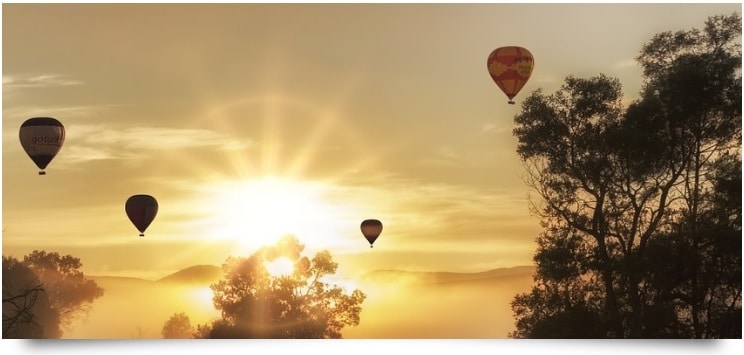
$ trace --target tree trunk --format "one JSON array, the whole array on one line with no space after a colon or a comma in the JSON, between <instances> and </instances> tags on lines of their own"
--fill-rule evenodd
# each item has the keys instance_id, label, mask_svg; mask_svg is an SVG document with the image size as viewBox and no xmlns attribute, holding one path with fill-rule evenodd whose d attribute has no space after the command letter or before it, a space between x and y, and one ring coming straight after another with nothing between
<instances>
[{"instance_id":1,"label":"tree trunk","mask_svg":"<svg viewBox=\"0 0 744 355\"><path fill-rule=\"evenodd\" d=\"M608 337L615 338L624 338L624 333L622 324L622 320L620 317L616 293L613 284L613 271L610 258L607 253L606 246L603 236L602 238L597 238L598 244L598 252L602 264L601 268L602 278L605 288L605 311L608 323ZM609 333L614 331L614 336Z\"/></svg>"}]
</instances>

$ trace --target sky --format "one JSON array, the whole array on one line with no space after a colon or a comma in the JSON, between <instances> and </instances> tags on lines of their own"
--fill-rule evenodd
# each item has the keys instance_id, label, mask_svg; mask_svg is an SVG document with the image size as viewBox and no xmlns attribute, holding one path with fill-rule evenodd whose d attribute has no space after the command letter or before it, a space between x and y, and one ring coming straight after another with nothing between
<instances>
[{"instance_id":1,"label":"sky","mask_svg":"<svg viewBox=\"0 0 744 355\"><path fill-rule=\"evenodd\" d=\"M620 79L627 103L636 98L643 78L635 59L644 43L660 32L701 28L708 16L741 12L741 4L546 3L396 4L2 4L2 253L20 257L37 248L80 257L87 275L130 276L155 279L196 264L221 264L228 255L246 256L285 233L294 233L310 253L329 249L344 275L356 275L379 269L470 272L532 264L540 220L529 212L531 192L525 181L512 130L522 100L535 90L553 93L567 76L590 77L601 73ZM526 47L536 58L532 75L511 106L487 73L486 60L492 49L512 45ZM21 147L17 130L26 119L37 116L54 116L65 125L67 140L42 177ZM142 238L123 212L127 197L143 192L158 199L159 213ZM385 228L371 249L358 227L367 218L381 219ZM439 300L431 296L422 301L419 312L435 313ZM371 309L391 309L384 299L370 304ZM584 344L561 343L575 354ZM129 351L123 343L106 351ZM487 302L468 295L461 302ZM671 350L677 352L694 351L695 346ZM485 343L489 353L500 344ZM32 351L45 350L45 345L33 345ZM394 304L404 313L408 304Z\"/></svg>"},{"instance_id":2,"label":"sky","mask_svg":"<svg viewBox=\"0 0 744 355\"><path fill-rule=\"evenodd\" d=\"M534 195L526 184L512 131L521 100L537 89L552 94L568 75L588 77L604 74L620 79L627 102L636 98L641 86L641 69L634 60L644 43L660 32L702 28L708 16L741 12L741 4L520 4L388 4L2 4L2 254L20 257L37 248L81 257L85 274L134 276L153 279L195 264L221 264L228 255L246 255L286 233L294 234L312 252L328 249L339 264L339 273L356 274L378 269L468 272L531 264L541 226L529 207ZM512 45L527 47L536 58L531 78L511 105L486 72L486 58L494 48ZM66 129L65 143L42 177L22 148L17 134L21 123L33 116L54 116ZM127 197L142 193L154 196L160 206L155 219L142 238L123 212ZM380 219L385 228L372 249L364 239L358 225L367 218Z\"/></svg>"}]
</instances>

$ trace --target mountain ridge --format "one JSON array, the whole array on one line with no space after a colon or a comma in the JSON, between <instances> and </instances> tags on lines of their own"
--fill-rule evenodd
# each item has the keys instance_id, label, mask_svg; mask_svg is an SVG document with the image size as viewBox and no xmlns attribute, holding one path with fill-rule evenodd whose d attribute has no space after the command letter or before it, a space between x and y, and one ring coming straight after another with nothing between
<instances>
[{"instance_id":1,"label":"mountain ridge","mask_svg":"<svg viewBox=\"0 0 744 355\"><path fill-rule=\"evenodd\" d=\"M404 281L416 283L448 283L463 282L484 281L515 277L531 277L535 270L535 266L529 265L521 265L519 266L498 268L477 272L458 272L436 271L411 271L391 269L375 270L362 275L362 280L395 282L396 281Z\"/></svg>"},{"instance_id":2,"label":"mountain ridge","mask_svg":"<svg viewBox=\"0 0 744 355\"><path fill-rule=\"evenodd\" d=\"M402 269L382 269L369 271L361 274L360 279L366 281L405 281L417 283L443 283L477 281L485 281L497 278L520 277L531 276L535 269L534 265L520 265L518 266L497 268L474 272L428 271L414 271ZM175 284L211 284L222 278L223 274L221 268L215 265L203 264L198 264L179 270L157 279L150 279L122 276L92 275L88 277L94 280L115 280L133 282L149 282Z\"/></svg>"},{"instance_id":3,"label":"mountain ridge","mask_svg":"<svg viewBox=\"0 0 744 355\"><path fill-rule=\"evenodd\" d=\"M158 282L173 283L201 283L208 282L210 283L215 282L221 278L223 273L221 268L215 265L199 264L179 270L157 280Z\"/></svg>"}]
</instances>

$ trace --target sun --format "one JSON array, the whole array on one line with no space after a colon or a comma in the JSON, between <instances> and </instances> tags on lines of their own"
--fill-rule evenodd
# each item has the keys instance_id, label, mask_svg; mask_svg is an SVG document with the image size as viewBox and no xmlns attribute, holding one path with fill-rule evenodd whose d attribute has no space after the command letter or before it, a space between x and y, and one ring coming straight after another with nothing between
<instances>
[{"instance_id":1,"label":"sun","mask_svg":"<svg viewBox=\"0 0 744 355\"><path fill-rule=\"evenodd\" d=\"M199 287L192 290L191 294L194 300L200 305L206 307L213 307L213 298L214 294L210 287Z\"/></svg>"},{"instance_id":2,"label":"sun","mask_svg":"<svg viewBox=\"0 0 744 355\"><path fill-rule=\"evenodd\" d=\"M294 263L286 257L281 257L267 263L265 266L269 274L273 277L278 277L290 275L294 270Z\"/></svg>"},{"instance_id":3,"label":"sun","mask_svg":"<svg viewBox=\"0 0 744 355\"><path fill-rule=\"evenodd\" d=\"M222 149L229 167L227 176L222 170L212 171L213 163L199 165L189 164L189 168L202 177L197 183L187 185L191 192L198 194L186 202L189 238L221 242L228 241L232 246L232 256L247 256L263 246L270 246L283 236L291 234L307 247L307 251L318 249L350 250L359 246L359 223L368 213L364 212L377 203L361 197L352 187L337 183L375 164L380 160L380 148L370 142L366 133L346 124L343 109L343 97L331 105L321 105L280 91L267 92L263 94L245 93L223 102L210 103L203 116L221 132L244 139L244 143ZM337 151L342 146L362 154L334 173L327 174L327 153ZM319 177L317 169L323 169L324 180L311 180L310 176ZM239 132L250 128L250 135L244 136ZM343 139L339 144L334 142L337 136ZM284 125L289 118L292 126ZM249 116L256 120L244 120Z\"/></svg>"},{"instance_id":4,"label":"sun","mask_svg":"<svg viewBox=\"0 0 744 355\"><path fill-rule=\"evenodd\" d=\"M206 205L213 209L207 231L212 237L234 241L239 253L248 252L262 246L271 245L284 235L293 234L304 244L310 244L331 246L336 243L343 243L348 225L351 221L345 215L349 208L330 203L324 199L324 191L329 187L318 183L271 177L261 179L238 181L223 181L210 184L210 201Z\"/></svg>"}]
</instances>

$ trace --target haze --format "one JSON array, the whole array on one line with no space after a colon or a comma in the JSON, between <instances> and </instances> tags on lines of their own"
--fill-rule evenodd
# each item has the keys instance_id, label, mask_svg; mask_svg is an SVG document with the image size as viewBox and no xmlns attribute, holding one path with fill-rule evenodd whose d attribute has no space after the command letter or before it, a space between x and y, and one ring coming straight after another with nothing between
<instances>
[{"instance_id":1,"label":"haze","mask_svg":"<svg viewBox=\"0 0 744 355\"><path fill-rule=\"evenodd\" d=\"M37 249L80 257L85 275L95 276L107 293L95 303L87 321L75 325L64 338L159 338L163 323L175 312L186 312L199 324L216 315L202 284L188 286L157 283L160 278L195 265L221 265L229 255L246 255L290 232L306 245L308 254L328 249L339 264L339 280L354 283L367 293L359 326L343 330L347 338L505 338L514 325L509 302L516 293L530 290L532 258L540 221L529 213L530 194L511 130L521 100L537 88L552 93L568 75L585 77L603 73L620 79L627 101L637 98L642 72L633 59L655 33L701 27L708 16L741 11L741 4L3 4L2 190L3 254L19 257ZM486 58L495 47L520 44L536 56L533 75L511 106L487 74ZM42 177L18 142L18 128L28 117L52 116L64 123L68 137ZM518 276L494 276L478 282L410 284L399 279L364 279L378 270L473 273L518 267ZM125 199L140 192L155 196L161 208L142 238L123 212ZM385 228L372 249L360 234L359 223L367 217L381 220Z\"/></svg>"}]
</instances>

